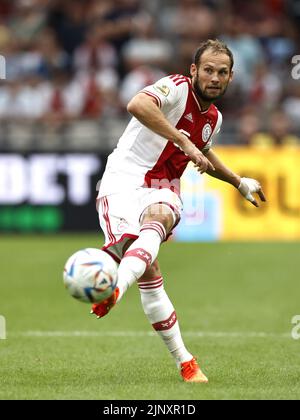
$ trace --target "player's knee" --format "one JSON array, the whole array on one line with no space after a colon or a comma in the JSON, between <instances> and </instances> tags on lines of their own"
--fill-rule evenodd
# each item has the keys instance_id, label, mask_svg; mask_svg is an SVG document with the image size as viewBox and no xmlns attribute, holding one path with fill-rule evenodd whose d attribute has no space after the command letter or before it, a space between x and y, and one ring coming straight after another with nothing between
<instances>
[{"instance_id":1,"label":"player's knee","mask_svg":"<svg viewBox=\"0 0 300 420\"><path fill-rule=\"evenodd\" d=\"M153 222L153 221L160 222L165 228L168 234L171 229L172 229L174 222L172 212L172 210L167 207L168 206L158 204L154 204L150 206L149 206L144 213L142 219L142 223L146 223Z\"/></svg>"},{"instance_id":2,"label":"player's knee","mask_svg":"<svg viewBox=\"0 0 300 420\"><path fill-rule=\"evenodd\" d=\"M157 260L155 260L152 265L148 268L147 269L143 275L139 280L140 281L150 281L158 277L160 277L162 276L159 265Z\"/></svg>"}]
</instances>

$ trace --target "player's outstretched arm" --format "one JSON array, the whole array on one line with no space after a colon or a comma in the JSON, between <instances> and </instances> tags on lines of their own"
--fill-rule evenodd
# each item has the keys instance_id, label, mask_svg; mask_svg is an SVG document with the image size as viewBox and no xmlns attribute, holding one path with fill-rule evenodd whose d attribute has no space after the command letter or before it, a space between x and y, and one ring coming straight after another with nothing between
<instances>
[{"instance_id":1,"label":"player's outstretched arm","mask_svg":"<svg viewBox=\"0 0 300 420\"><path fill-rule=\"evenodd\" d=\"M264 193L259 182L253 179L247 178L242 178L238 175L233 172L225 165L221 161L214 152L210 149L206 154L206 156L213 165L215 169L214 171L207 170L207 173L212 176L221 180L229 183L236 187L243 196L255 206L259 207L257 200L253 197L252 193L257 193L261 201L265 202L266 200Z\"/></svg>"},{"instance_id":2,"label":"player's outstretched arm","mask_svg":"<svg viewBox=\"0 0 300 420\"><path fill-rule=\"evenodd\" d=\"M197 167L201 173L208 171L206 170L214 171L214 168L212 164L196 146L181 132L172 126L158 106L155 99L144 93L139 93L130 101L127 107L128 112L132 114L136 118L145 126L162 137L176 144L191 160Z\"/></svg>"}]
</instances>

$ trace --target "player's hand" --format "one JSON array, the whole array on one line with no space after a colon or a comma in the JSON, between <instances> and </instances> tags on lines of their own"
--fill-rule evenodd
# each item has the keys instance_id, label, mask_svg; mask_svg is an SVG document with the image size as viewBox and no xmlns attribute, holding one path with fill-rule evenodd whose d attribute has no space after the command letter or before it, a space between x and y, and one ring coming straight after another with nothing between
<instances>
[{"instance_id":1,"label":"player's hand","mask_svg":"<svg viewBox=\"0 0 300 420\"><path fill-rule=\"evenodd\" d=\"M211 171L215 171L215 169L214 167L208 159L199 151L201 153L195 153L191 159L194 164L194 166L197 170L197 171L201 173L201 174L206 172L210 170Z\"/></svg>"},{"instance_id":2,"label":"player's hand","mask_svg":"<svg viewBox=\"0 0 300 420\"><path fill-rule=\"evenodd\" d=\"M240 184L238 188L239 192L249 201L254 205L254 206L259 207L259 205L255 198L253 197L252 193L257 193L262 202L266 202L266 199L263 191L259 182L254 179L248 178L241 178L241 180Z\"/></svg>"},{"instance_id":3,"label":"player's hand","mask_svg":"<svg viewBox=\"0 0 300 420\"><path fill-rule=\"evenodd\" d=\"M189 144L184 148L184 152L191 160L194 164L197 169L201 174L208 171L209 170L214 171L215 169L211 162L207 159L204 155L193 143L189 142Z\"/></svg>"},{"instance_id":4,"label":"player's hand","mask_svg":"<svg viewBox=\"0 0 300 420\"><path fill-rule=\"evenodd\" d=\"M211 162L203 155L203 153L198 150L195 154L194 157L194 161L193 158L191 159L195 165L194 165L201 174L208 171L215 171L215 169Z\"/></svg>"}]
</instances>

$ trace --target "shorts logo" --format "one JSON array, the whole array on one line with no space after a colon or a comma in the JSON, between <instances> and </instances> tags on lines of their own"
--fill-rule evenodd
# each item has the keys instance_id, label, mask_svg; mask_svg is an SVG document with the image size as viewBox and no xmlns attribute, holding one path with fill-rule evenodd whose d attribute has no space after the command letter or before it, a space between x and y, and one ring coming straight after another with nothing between
<instances>
[{"instance_id":1,"label":"shorts logo","mask_svg":"<svg viewBox=\"0 0 300 420\"><path fill-rule=\"evenodd\" d=\"M168 86L164 85L161 86L157 85L153 85L154 89L163 95L167 97L168 96L170 92L170 88Z\"/></svg>"},{"instance_id":2,"label":"shorts logo","mask_svg":"<svg viewBox=\"0 0 300 420\"><path fill-rule=\"evenodd\" d=\"M202 133L202 138L203 142L205 142L206 143L209 139L212 133L212 129L210 125L210 124L207 123L203 128Z\"/></svg>"},{"instance_id":3,"label":"shorts logo","mask_svg":"<svg viewBox=\"0 0 300 420\"><path fill-rule=\"evenodd\" d=\"M124 219L120 219L120 221L117 227L118 232L122 233L128 226L128 222Z\"/></svg>"}]
</instances>

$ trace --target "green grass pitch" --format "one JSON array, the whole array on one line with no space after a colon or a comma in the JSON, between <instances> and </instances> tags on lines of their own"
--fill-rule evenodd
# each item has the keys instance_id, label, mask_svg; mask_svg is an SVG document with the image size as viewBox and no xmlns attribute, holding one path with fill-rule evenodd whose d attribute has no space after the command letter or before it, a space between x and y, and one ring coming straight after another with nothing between
<instances>
[{"instance_id":1,"label":"green grass pitch","mask_svg":"<svg viewBox=\"0 0 300 420\"><path fill-rule=\"evenodd\" d=\"M187 347L197 357L210 381L208 385L183 384L174 363L160 339L153 332L141 308L137 286L133 286L124 299L107 317L97 320L89 314L89 306L75 301L65 291L62 281L62 270L67 257L80 248L101 246L101 239L95 235L59 235L55 236L3 236L0 240L1 271L0 292L0 314L5 316L7 325L7 340L0 340L0 399L97 399L158 400L245 399L300 399L300 340L292 340L292 317L300 313L299 284L299 243L234 243L188 244L170 243L163 245L160 254L161 267L164 273L166 289L175 307Z\"/></svg>"}]
</instances>

